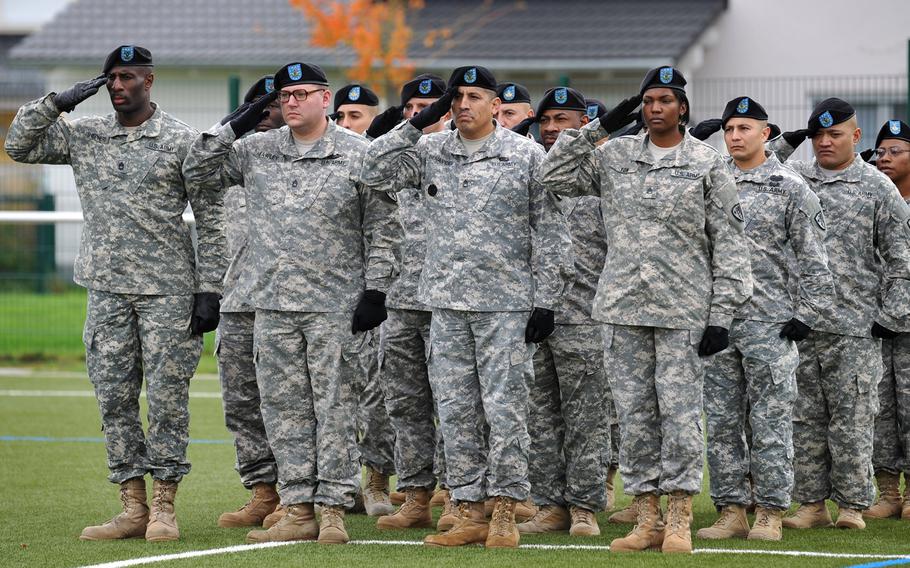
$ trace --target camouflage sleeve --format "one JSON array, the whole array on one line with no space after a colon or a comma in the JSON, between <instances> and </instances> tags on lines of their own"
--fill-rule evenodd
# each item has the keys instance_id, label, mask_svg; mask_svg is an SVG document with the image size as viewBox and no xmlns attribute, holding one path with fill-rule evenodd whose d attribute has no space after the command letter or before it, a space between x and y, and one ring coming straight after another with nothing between
<instances>
[{"instance_id":1,"label":"camouflage sleeve","mask_svg":"<svg viewBox=\"0 0 910 568\"><path fill-rule=\"evenodd\" d=\"M386 193L372 191L364 186L358 178L365 155L361 153L357 158L357 165L352 166L351 171L359 193L362 215L362 228L365 246L365 274L366 288L387 293L394 279L397 269L395 254L396 248L400 242L398 235L397 203Z\"/></svg>"},{"instance_id":2,"label":"camouflage sleeve","mask_svg":"<svg viewBox=\"0 0 910 568\"><path fill-rule=\"evenodd\" d=\"M533 306L556 311L574 281L575 273L575 263L571 238L566 220L555 200L554 195L547 191L534 174L544 157L543 149L537 149L538 157L532 161L532 173L529 191L529 214L532 233L532 275L534 282L534 291Z\"/></svg>"},{"instance_id":3,"label":"camouflage sleeve","mask_svg":"<svg viewBox=\"0 0 910 568\"><path fill-rule=\"evenodd\" d=\"M16 162L50 164L70 164L69 144L72 134L72 125L62 118L53 101L53 92L42 98L23 105L18 111L9 128L4 145L6 153Z\"/></svg>"},{"instance_id":4,"label":"camouflage sleeve","mask_svg":"<svg viewBox=\"0 0 910 568\"><path fill-rule=\"evenodd\" d=\"M243 149L243 140L236 140L234 133L229 124L215 126L209 130L198 135L190 147L182 169L187 184L202 187L215 187L226 188L236 185L243 185L242 159Z\"/></svg>"},{"instance_id":5,"label":"camouflage sleeve","mask_svg":"<svg viewBox=\"0 0 910 568\"><path fill-rule=\"evenodd\" d=\"M387 192L397 192L406 187L420 187L421 168L418 145L423 133L406 121L388 133L372 141L364 158L360 176L365 186L370 189Z\"/></svg>"},{"instance_id":6,"label":"camouflage sleeve","mask_svg":"<svg viewBox=\"0 0 910 568\"><path fill-rule=\"evenodd\" d=\"M710 243L713 285L708 325L730 328L735 312L751 298L753 285L749 248L744 232L743 215L736 188L734 178L719 155L705 178L706 190L705 205L706 232Z\"/></svg>"},{"instance_id":7,"label":"camouflage sleeve","mask_svg":"<svg viewBox=\"0 0 910 568\"><path fill-rule=\"evenodd\" d=\"M883 262L883 273L881 310L877 321L888 329L901 329L900 320L910 316L910 206L901 197L897 189L889 181L890 192L877 213L875 234L877 243L877 250Z\"/></svg>"},{"instance_id":8,"label":"camouflage sleeve","mask_svg":"<svg viewBox=\"0 0 910 568\"><path fill-rule=\"evenodd\" d=\"M801 160L788 160L792 155L796 149L789 144L781 135L776 138L765 143L766 149L772 152L778 159L782 163L786 162L787 167L793 169L802 175L812 167L811 163Z\"/></svg>"},{"instance_id":9,"label":"camouflage sleeve","mask_svg":"<svg viewBox=\"0 0 910 568\"><path fill-rule=\"evenodd\" d=\"M606 136L598 120L594 120L579 130L567 129L561 132L556 142L547 154L538 171L538 179L546 188L556 194L572 196L593 195L600 195L600 181L595 156L596 142Z\"/></svg>"},{"instance_id":10,"label":"camouflage sleeve","mask_svg":"<svg viewBox=\"0 0 910 568\"><path fill-rule=\"evenodd\" d=\"M788 209L787 230L792 249L795 255L799 273L798 286L798 299L794 316L812 328L821 311L830 307L834 298L834 284L828 265L827 253L824 244L826 225L818 197L805 183L800 181L801 189L792 207Z\"/></svg>"}]
</instances>

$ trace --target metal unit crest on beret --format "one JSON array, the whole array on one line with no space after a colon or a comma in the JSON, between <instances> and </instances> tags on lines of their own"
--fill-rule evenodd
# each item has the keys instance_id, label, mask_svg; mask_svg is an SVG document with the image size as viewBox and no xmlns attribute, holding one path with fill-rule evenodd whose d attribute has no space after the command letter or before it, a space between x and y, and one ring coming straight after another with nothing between
<instances>
[{"instance_id":1,"label":"metal unit crest on beret","mask_svg":"<svg viewBox=\"0 0 910 568\"><path fill-rule=\"evenodd\" d=\"M432 88L432 80L428 79L424 79L419 83L418 90L421 94L425 95L430 93Z\"/></svg>"},{"instance_id":2,"label":"metal unit crest on beret","mask_svg":"<svg viewBox=\"0 0 910 568\"><path fill-rule=\"evenodd\" d=\"M301 64L295 64L288 67L288 74L291 79L296 81L302 78L302 73Z\"/></svg>"},{"instance_id":3,"label":"metal unit crest on beret","mask_svg":"<svg viewBox=\"0 0 910 568\"><path fill-rule=\"evenodd\" d=\"M361 90L360 86L353 86L348 93L348 99L352 101L356 101L360 99Z\"/></svg>"},{"instance_id":4,"label":"metal unit crest on beret","mask_svg":"<svg viewBox=\"0 0 910 568\"><path fill-rule=\"evenodd\" d=\"M503 99L507 101L511 101L515 98L516 90L514 85L509 85L504 89L503 94Z\"/></svg>"},{"instance_id":5,"label":"metal unit crest on beret","mask_svg":"<svg viewBox=\"0 0 910 568\"><path fill-rule=\"evenodd\" d=\"M120 52L120 57L123 62L128 62L132 60L134 56L134 46L122 46Z\"/></svg>"},{"instance_id":6,"label":"metal unit crest on beret","mask_svg":"<svg viewBox=\"0 0 910 568\"><path fill-rule=\"evenodd\" d=\"M746 96L746 98L741 99L736 109L739 114L745 114L749 109L749 100Z\"/></svg>"},{"instance_id":7,"label":"metal unit crest on beret","mask_svg":"<svg viewBox=\"0 0 910 568\"><path fill-rule=\"evenodd\" d=\"M827 128L833 125L834 119L829 111L825 111L824 113L819 116L819 122L823 128Z\"/></svg>"},{"instance_id":8,"label":"metal unit crest on beret","mask_svg":"<svg viewBox=\"0 0 910 568\"><path fill-rule=\"evenodd\" d=\"M470 84L474 83L477 79L477 69L472 67L466 71L463 78L466 83Z\"/></svg>"},{"instance_id":9,"label":"metal unit crest on beret","mask_svg":"<svg viewBox=\"0 0 910 568\"><path fill-rule=\"evenodd\" d=\"M556 89L554 93L554 100L559 104L566 104L568 97L567 89L562 87Z\"/></svg>"},{"instance_id":10,"label":"metal unit crest on beret","mask_svg":"<svg viewBox=\"0 0 910 568\"><path fill-rule=\"evenodd\" d=\"M901 133L901 124L899 120L889 120L889 129L891 133L897 135Z\"/></svg>"},{"instance_id":11,"label":"metal unit crest on beret","mask_svg":"<svg viewBox=\"0 0 910 568\"><path fill-rule=\"evenodd\" d=\"M673 67L665 67L660 69L659 74L659 80L664 84L668 84L672 82L673 78Z\"/></svg>"},{"instance_id":12,"label":"metal unit crest on beret","mask_svg":"<svg viewBox=\"0 0 910 568\"><path fill-rule=\"evenodd\" d=\"M589 120L594 120L597 116L598 108L597 104L592 104L587 106L586 111L586 115Z\"/></svg>"},{"instance_id":13,"label":"metal unit crest on beret","mask_svg":"<svg viewBox=\"0 0 910 568\"><path fill-rule=\"evenodd\" d=\"M270 93L274 91L274 79L272 78L266 78L264 84L265 91L266 93Z\"/></svg>"}]
</instances>

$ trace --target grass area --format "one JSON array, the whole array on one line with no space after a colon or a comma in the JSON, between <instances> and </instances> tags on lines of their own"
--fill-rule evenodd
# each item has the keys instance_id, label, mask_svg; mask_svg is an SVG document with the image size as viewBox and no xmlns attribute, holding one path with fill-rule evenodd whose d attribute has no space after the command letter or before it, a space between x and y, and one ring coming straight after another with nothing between
<instances>
[{"instance_id":1,"label":"grass area","mask_svg":"<svg viewBox=\"0 0 910 568\"><path fill-rule=\"evenodd\" d=\"M84 370L85 358L82 336L86 305L86 291L81 288L73 288L61 293L45 294L6 292L0 293L0 365L61 370ZM205 346L198 370L201 373L217 373L215 360L213 355L214 333L205 334Z\"/></svg>"},{"instance_id":2,"label":"grass area","mask_svg":"<svg viewBox=\"0 0 910 568\"><path fill-rule=\"evenodd\" d=\"M234 456L217 398L191 398L191 439L221 440L225 443L190 443L189 456L194 468L178 491L177 508L182 540L154 545L141 540L90 543L77 540L83 526L106 520L118 510L117 488L107 482L103 443L75 442L0 441L0 566L33 567L72 567L138 557L243 544L246 529L220 529L215 525L219 513L241 506L247 496L233 470ZM792 566L800 568L855 565L864 559L712 554L668 558L656 553L622 555L590 550L548 550L488 551L481 548L442 550L413 546L356 546L324 547L309 543L277 548L167 562L163 566L188 567L267 566L471 566L590 565L608 563L614 566L731 566L745 567ZM82 437L101 438L98 413L93 397L49 396L11 396L11 391L91 391L87 378L41 373L26 377L0 377L0 436ZM872 521L866 531L840 531L833 529L786 532L783 543L694 541L696 548L723 548L881 554L910 554L910 522ZM378 532L373 519L360 515L349 515L347 523L352 539L421 540L428 530ZM582 540L563 535L524 537L521 543L606 545L629 528L607 524L604 514L599 515L603 536ZM695 500L695 528L708 526L716 516L705 492ZM192 393L218 392L218 381L199 377L192 382ZM630 498L622 496L619 504L627 504Z\"/></svg>"}]
</instances>

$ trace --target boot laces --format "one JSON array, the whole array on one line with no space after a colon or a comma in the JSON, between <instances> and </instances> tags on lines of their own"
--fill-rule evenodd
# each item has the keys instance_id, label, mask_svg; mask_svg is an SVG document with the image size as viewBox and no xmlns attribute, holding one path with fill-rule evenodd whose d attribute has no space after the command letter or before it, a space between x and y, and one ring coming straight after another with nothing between
<instances>
[{"instance_id":1,"label":"boot laces","mask_svg":"<svg viewBox=\"0 0 910 568\"><path fill-rule=\"evenodd\" d=\"M335 507L322 506L322 518L323 522L329 525L337 526L341 525L343 521L341 516L340 509Z\"/></svg>"},{"instance_id":2,"label":"boot laces","mask_svg":"<svg viewBox=\"0 0 910 568\"><path fill-rule=\"evenodd\" d=\"M731 507L724 507L718 520L715 524L718 526L728 526L733 525L736 519L736 514Z\"/></svg>"},{"instance_id":3,"label":"boot laces","mask_svg":"<svg viewBox=\"0 0 910 568\"><path fill-rule=\"evenodd\" d=\"M762 510L757 516L755 526L766 528L770 528L770 521L771 515L766 511Z\"/></svg>"},{"instance_id":4,"label":"boot laces","mask_svg":"<svg viewBox=\"0 0 910 568\"><path fill-rule=\"evenodd\" d=\"M386 481L383 475L377 471L371 469L368 477L367 486L367 491L370 492L371 496L374 500L383 500L385 496L386 486Z\"/></svg>"},{"instance_id":5,"label":"boot laces","mask_svg":"<svg viewBox=\"0 0 910 568\"><path fill-rule=\"evenodd\" d=\"M677 499L671 498L669 504L669 513L668 517L669 524L668 528L670 532L675 533L682 531L682 521L684 514L683 500L680 498Z\"/></svg>"},{"instance_id":6,"label":"boot laces","mask_svg":"<svg viewBox=\"0 0 910 568\"><path fill-rule=\"evenodd\" d=\"M490 531L498 536L507 536L511 533L510 520L511 514L514 509L514 505L506 500L505 498L497 497L490 525Z\"/></svg>"},{"instance_id":7,"label":"boot laces","mask_svg":"<svg viewBox=\"0 0 910 568\"><path fill-rule=\"evenodd\" d=\"M591 525L592 524L591 520L592 512L588 510L581 507L573 507L570 512L571 514L571 522L574 526L574 524L583 523Z\"/></svg>"}]
</instances>

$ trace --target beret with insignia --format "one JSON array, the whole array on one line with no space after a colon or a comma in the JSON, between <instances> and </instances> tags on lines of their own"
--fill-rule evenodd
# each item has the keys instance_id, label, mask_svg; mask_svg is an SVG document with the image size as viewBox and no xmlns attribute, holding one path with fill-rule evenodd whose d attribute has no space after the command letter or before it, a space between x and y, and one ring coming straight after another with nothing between
<instances>
[{"instance_id":1,"label":"beret with insignia","mask_svg":"<svg viewBox=\"0 0 910 568\"><path fill-rule=\"evenodd\" d=\"M665 66L650 70L645 76L640 88L640 94L644 94L646 90L653 88L669 88L684 93L687 82L682 73L678 70L669 66Z\"/></svg>"},{"instance_id":2,"label":"beret with insignia","mask_svg":"<svg viewBox=\"0 0 910 568\"><path fill-rule=\"evenodd\" d=\"M446 92L446 83L442 78L434 74L426 73L417 76L403 85L401 91L401 105L404 106L411 98L419 98L436 99L441 97Z\"/></svg>"},{"instance_id":3,"label":"beret with insignia","mask_svg":"<svg viewBox=\"0 0 910 568\"><path fill-rule=\"evenodd\" d=\"M497 95L503 103L531 103L531 99L529 91L522 85L515 83L502 83L497 88Z\"/></svg>"},{"instance_id":4,"label":"beret with insignia","mask_svg":"<svg viewBox=\"0 0 910 568\"><path fill-rule=\"evenodd\" d=\"M274 78L270 74L261 78L249 88L244 97L244 102L252 102L262 96L274 91Z\"/></svg>"},{"instance_id":5,"label":"beret with insignia","mask_svg":"<svg viewBox=\"0 0 910 568\"><path fill-rule=\"evenodd\" d=\"M463 86L470 87L478 87L490 90L495 92L497 89L497 82L494 75L487 68L480 66L464 66L454 70L448 82L448 88Z\"/></svg>"},{"instance_id":6,"label":"beret with insignia","mask_svg":"<svg viewBox=\"0 0 910 568\"><path fill-rule=\"evenodd\" d=\"M107 57L101 70L105 74L109 73L112 68L118 66L153 66L152 56L149 50L140 46L128 45L123 45L113 50Z\"/></svg>"},{"instance_id":7,"label":"beret with insignia","mask_svg":"<svg viewBox=\"0 0 910 568\"><path fill-rule=\"evenodd\" d=\"M555 109L576 110L583 112L587 112L587 104L583 95L578 91L569 87L557 87L547 90L539 104L536 112L539 117L545 110Z\"/></svg>"},{"instance_id":8,"label":"beret with insignia","mask_svg":"<svg viewBox=\"0 0 910 568\"><path fill-rule=\"evenodd\" d=\"M768 120L768 115L764 108L755 100L744 96L740 96L728 102L722 114L721 119L724 126L732 118L748 118L765 121Z\"/></svg>"},{"instance_id":9,"label":"beret with insignia","mask_svg":"<svg viewBox=\"0 0 910 568\"><path fill-rule=\"evenodd\" d=\"M334 96L334 112L338 111L340 107L346 104L359 104L369 106L379 106L379 98L372 90L365 86L357 84L351 84L343 87L336 92Z\"/></svg>"},{"instance_id":10,"label":"beret with insignia","mask_svg":"<svg viewBox=\"0 0 910 568\"><path fill-rule=\"evenodd\" d=\"M329 84L326 76L322 69L317 65L298 62L286 64L275 73L275 89L280 90L287 86L301 84L310 84L328 86Z\"/></svg>"},{"instance_id":11,"label":"beret with insignia","mask_svg":"<svg viewBox=\"0 0 910 568\"><path fill-rule=\"evenodd\" d=\"M898 120L888 120L881 128L876 139L875 146L876 148L880 146L882 141L886 139L898 139L910 142L910 126L905 122Z\"/></svg>"},{"instance_id":12,"label":"beret with insignia","mask_svg":"<svg viewBox=\"0 0 910 568\"><path fill-rule=\"evenodd\" d=\"M829 98L820 102L813 111L808 121L807 128L812 136L823 128L827 128L846 121L855 115L855 110L850 104L843 100L838 98Z\"/></svg>"},{"instance_id":13,"label":"beret with insignia","mask_svg":"<svg viewBox=\"0 0 910 568\"><path fill-rule=\"evenodd\" d=\"M589 120L593 120L598 117L603 115L608 111L604 103L598 99L588 98L586 101L586 114Z\"/></svg>"}]
</instances>

